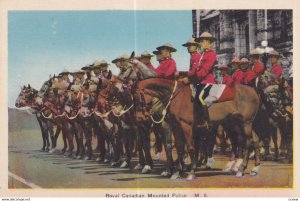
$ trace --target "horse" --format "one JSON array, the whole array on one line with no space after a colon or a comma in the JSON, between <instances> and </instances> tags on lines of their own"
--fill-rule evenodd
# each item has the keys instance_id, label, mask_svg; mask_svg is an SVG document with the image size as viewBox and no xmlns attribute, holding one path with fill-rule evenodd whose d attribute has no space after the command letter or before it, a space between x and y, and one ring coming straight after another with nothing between
<instances>
[{"instance_id":1,"label":"horse","mask_svg":"<svg viewBox=\"0 0 300 201\"><path fill-rule=\"evenodd\" d=\"M38 93L39 91L33 88L28 84L27 88L25 85L24 85L19 94L16 100L15 105L17 108L28 107L29 107L34 110L33 114L34 113L36 117L40 127L42 134L43 145L41 149L41 151L51 151L50 149L49 134L47 133L50 133L52 144L51 148L52 150L56 148L56 143L60 130L61 129L57 129L55 134L54 136L53 128L54 124L45 117L44 113L41 112L41 107L38 106L35 102L38 97Z\"/></svg>"},{"instance_id":2,"label":"horse","mask_svg":"<svg viewBox=\"0 0 300 201\"><path fill-rule=\"evenodd\" d=\"M170 178L177 178L182 175L184 163L183 162L183 152L185 143L186 143L191 160L192 168L187 178L189 180L195 179L195 172L196 168L194 139L193 132L193 126L194 122L193 115L193 103L191 97L191 88L177 81L155 78L149 78L138 83L136 95L141 100L140 104L144 105L141 111L137 111L136 116L141 119L149 118L150 114L148 110L152 108L152 102L153 98L158 98L164 103L165 107L164 114L168 111L173 123L173 131L175 135L176 147L179 161L176 173ZM258 109L259 99L254 89L242 85L238 85L233 88L236 92L233 100L223 102L215 103L209 108L209 115L212 122L222 121L229 116L233 116L241 120L243 124L242 125L241 135L243 138L239 139L239 146L242 148L240 152L239 156L244 158L238 158L237 163L239 168L236 174L237 177L242 177L248 164L250 150L254 146L256 152L259 156L258 143L252 133L252 124ZM257 173L261 162L256 157L255 166L251 171Z\"/></svg>"},{"instance_id":3,"label":"horse","mask_svg":"<svg viewBox=\"0 0 300 201\"><path fill-rule=\"evenodd\" d=\"M262 106L265 111L265 115L267 115L270 126L271 135L275 146L275 160L278 160L278 154L279 152L277 142L277 128L279 128L281 135L281 147L287 146L287 162L291 162L293 153L292 148L292 141L293 133L292 135L293 121L293 111L292 94L292 90L289 88L284 79L278 80L270 71L265 71L264 74L259 77L257 81L257 85L256 89L261 98L261 102ZM267 141L265 144L269 142ZM269 152L269 150L266 151Z\"/></svg>"}]
</instances>

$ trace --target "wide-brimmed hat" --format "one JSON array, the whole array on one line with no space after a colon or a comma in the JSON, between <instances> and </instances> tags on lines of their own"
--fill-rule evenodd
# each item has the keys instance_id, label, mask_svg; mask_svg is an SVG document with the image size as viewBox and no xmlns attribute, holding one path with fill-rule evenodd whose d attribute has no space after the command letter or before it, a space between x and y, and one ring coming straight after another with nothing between
<instances>
[{"instance_id":1,"label":"wide-brimmed hat","mask_svg":"<svg viewBox=\"0 0 300 201\"><path fill-rule=\"evenodd\" d=\"M171 52L176 52L177 51L170 43L166 43L162 45L156 48L156 49L160 51L162 49L167 49Z\"/></svg>"},{"instance_id":2,"label":"wide-brimmed hat","mask_svg":"<svg viewBox=\"0 0 300 201\"><path fill-rule=\"evenodd\" d=\"M85 71L83 70L78 70L80 71L76 71L69 74L71 74L75 75L76 74L85 74Z\"/></svg>"},{"instance_id":3,"label":"wide-brimmed hat","mask_svg":"<svg viewBox=\"0 0 300 201\"><path fill-rule=\"evenodd\" d=\"M109 65L106 60L96 60L93 65L93 68L95 68L108 67Z\"/></svg>"},{"instance_id":4,"label":"wide-brimmed hat","mask_svg":"<svg viewBox=\"0 0 300 201\"><path fill-rule=\"evenodd\" d=\"M154 56L155 55L153 55L146 51L145 50L142 54L141 52L140 58L150 58Z\"/></svg>"},{"instance_id":5,"label":"wide-brimmed hat","mask_svg":"<svg viewBox=\"0 0 300 201\"><path fill-rule=\"evenodd\" d=\"M236 58L232 59L231 63L240 63L240 59L239 58Z\"/></svg>"},{"instance_id":6,"label":"wide-brimmed hat","mask_svg":"<svg viewBox=\"0 0 300 201\"><path fill-rule=\"evenodd\" d=\"M120 62L120 57L115 58L113 61L112 59L112 63L114 63L114 64L118 62L119 60Z\"/></svg>"},{"instance_id":7,"label":"wide-brimmed hat","mask_svg":"<svg viewBox=\"0 0 300 201\"><path fill-rule=\"evenodd\" d=\"M213 35L208 32L203 32L205 33L202 33L199 37L194 40L197 42L201 42L199 41L204 40L215 41L216 39L217 38L213 37Z\"/></svg>"},{"instance_id":8,"label":"wide-brimmed hat","mask_svg":"<svg viewBox=\"0 0 300 201\"><path fill-rule=\"evenodd\" d=\"M60 73L58 74L60 75L69 75L71 73L67 70L65 69Z\"/></svg>"},{"instance_id":9,"label":"wide-brimmed hat","mask_svg":"<svg viewBox=\"0 0 300 201\"><path fill-rule=\"evenodd\" d=\"M126 54L124 54L119 57L120 61L125 61L129 60L129 56Z\"/></svg>"},{"instance_id":10,"label":"wide-brimmed hat","mask_svg":"<svg viewBox=\"0 0 300 201\"><path fill-rule=\"evenodd\" d=\"M278 52L274 50L273 50L267 55L270 57L279 57L280 56Z\"/></svg>"},{"instance_id":11,"label":"wide-brimmed hat","mask_svg":"<svg viewBox=\"0 0 300 201\"><path fill-rule=\"evenodd\" d=\"M194 45L195 46L199 46L200 44L194 40L196 39L192 37L192 38L189 39L186 43L182 44L182 46L187 47Z\"/></svg>"},{"instance_id":12,"label":"wide-brimmed hat","mask_svg":"<svg viewBox=\"0 0 300 201\"><path fill-rule=\"evenodd\" d=\"M87 64L87 65L81 68L81 70L84 70L91 69L93 65L91 64Z\"/></svg>"},{"instance_id":13,"label":"wide-brimmed hat","mask_svg":"<svg viewBox=\"0 0 300 201\"><path fill-rule=\"evenodd\" d=\"M160 53L160 51L156 50L152 52L154 55L159 55Z\"/></svg>"},{"instance_id":14,"label":"wide-brimmed hat","mask_svg":"<svg viewBox=\"0 0 300 201\"><path fill-rule=\"evenodd\" d=\"M251 50L250 53L251 56L258 55L264 54L263 53L263 52L256 48L256 49Z\"/></svg>"}]
</instances>

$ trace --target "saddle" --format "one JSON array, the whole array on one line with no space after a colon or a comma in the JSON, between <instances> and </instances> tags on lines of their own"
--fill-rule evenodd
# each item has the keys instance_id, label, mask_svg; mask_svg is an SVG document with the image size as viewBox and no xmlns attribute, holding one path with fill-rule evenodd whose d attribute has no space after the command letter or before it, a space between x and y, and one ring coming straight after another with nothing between
<instances>
[{"instance_id":1,"label":"saddle","mask_svg":"<svg viewBox=\"0 0 300 201\"><path fill-rule=\"evenodd\" d=\"M194 99L198 98L199 102L203 105L207 105L207 107L210 107L213 103L217 103L229 101L234 99L235 97L236 92L235 88L227 86L228 85L222 84L199 84L197 85L190 85L192 90L192 96Z\"/></svg>"}]
</instances>

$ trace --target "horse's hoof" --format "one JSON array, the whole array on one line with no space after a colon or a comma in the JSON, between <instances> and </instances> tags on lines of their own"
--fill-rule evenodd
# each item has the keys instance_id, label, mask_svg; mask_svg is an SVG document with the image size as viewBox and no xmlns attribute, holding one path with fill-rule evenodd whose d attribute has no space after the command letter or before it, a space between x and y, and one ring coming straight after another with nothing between
<instances>
[{"instance_id":1,"label":"horse's hoof","mask_svg":"<svg viewBox=\"0 0 300 201\"><path fill-rule=\"evenodd\" d=\"M226 165L224 169L223 168L223 172L229 173L232 172L233 167L235 163L235 161L229 161Z\"/></svg>"},{"instance_id":2,"label":"horse's hoof","mask_svg":"<svg viewBox=\"0 0 300 201\"><path fill-rule=\"evenodd\" d=\"M158 152L155 157L154 160L161 161L162 159L162 152Z\"/></svg>"},{"instance_id":3,"label":"horse's hoof","mask_svg":"<svg viewBox=\"0 0 300 201\"><path fill-rule=\"evenodd\" d=\"M39 150L42 152L46 151L45 150L45 147L44 147Z\"/></svg>"},{"instance_id":4,"label":"horse's hoof","mask_svg":"<svg viewBox=\"0 0 300 201\"><path fill-rule=\"evenodd\" d=\"M189 174L186 179L187 181L191 181L196 179L196 178L195 174Z\"/></svg>"},{"instance_id":5,"label":"horse's hoof","mask_svg":"<svg viewBox=\"0 0 300 201\"><path fill-rule=\"evenodd\" d=\"M117 166L117 162L113 162L109 165L111 165L111 167L116 167Z\"/></svg>"},{"instance_id":6,"label":"horse's hoof","mask_svg":"<svg viewBox=\"0 0 300 201\"><path fill-rule=\"evenodd\" d=\"M257 166L256 166L251 170L250 174L251 176L255 176L259 174L258 173L260 169L260 165Z\"/></svg>"},{"instance_id":7,"label":"horse's hoof","mask_svg":"<svg viewBox=\"0 0 300 201\"><path fill-rule=\"evenodd\" d=\"M239 171L236 173L236 177L240 178L244 176L244 173L240 171Z\"/></svg>"},{"instance_id":8,"label":"horse's hoof","mask_svg":"<svg viewBox=\"0 0 300 201\"><path fill-rule=\"evenodd\" d=\"M151 169L152 170L150 166L149 165L145 165L144 168L143 168L141 173L144 174L151 173Z\"/></svg>"},{"instance_id":9,"label":"horse's hoof","mask_svg":"<svg viewBox=\"0 0 300 201\"><path fill-rule=\"evenodd\" d=\"M210 169L214 166L215 160L214 158L208 158L206 165L206 169Z\"/></svg>"},{"instance_id":10,"label":"horse's hoof","mask_svg":"<svg viewBox=\"0 0 300 201\"><path fill-rule=\"evenodd\" d=\"M165 170L165 172L164 170L161 174L161 176L166 177L170 177L171 176L171 172Z\"/></svg>"},{"instance_id":11,"label":"horse's hoof","mask_svg":"<svg viewBox=\"0 0 300 201\"><path fill-rule=\"evenodd\" d=\"M120 168L128 168L129 166L129 164L125 161L121 164Z\"/></svg>"},{"instance_id":12,"label":"horse's hoof","mask_svg":"<svg viewBox=\"0 0 300 201\"><path fill-rule=\"evenodd\" d=\"M134 168L134 170L139 170L143 169L143 167L139 162Z\"/></svg>"},{"instance_id":13,"label":"horse's hoof","mask_svg":"<svg viewBox=\"0 0 300 201\"><path fill-rule=\"evenodd\" d=\"M66 149L62 149L61 152L63 155L66 151Z\"/></svg>"},{"instance_id":14,"label":"horse's hoof","mask_svg":"<svg viewBox=\"0 0 300 201\"><path fill-rule=\"evenodd\" d=\"M91 160L91 157L87 156L83 159L87 160Z\"/></svg>"},{"instance_id":15,"label":"horse's hoof","mask_svg":"<svg viewBox=\"0 0 300 201\"><path fill-rule=\"evenodd\" d=\"M236 163L234 165L233 170L234 172L238 172L243 162L243 159L237 159Z\"/></svg>"},{"instance_id":16,"label":"horse's hoof","mask_svg":"<svg viewBox=\"0 0 300 201\"><path fill-rule=\"evenodd\" d=\"M254 151L250 153L249 158L250 159L252 160L252 158L253 160L255 156L255 152Z\"/></svg>"},{"instance_id":17,"label":"horse's hoof","mask_svg":"<svg viewBox=\"0 0 300 201\"><path fill-rule=\"evenodd\" d=\"M181 177L179 173L180 172L177 172L173 174L170 179L174 180L181 179Z\"/></svg>"},{"instance_id":18,"label":"horse's hoof","mask_svg":"<svg viewBox=\"0 0 300 201\"><path fill-rule=\"evenodd\" d=\"M100 162L101 160L100 156L99 158L98 156L96 159L96 162Z\"/></svg>"},{"instance_id":19,"label":"horse's hoof","mask_svg":"<svg viewBox=\"0 0 300 201\"><path fill-rule=\"evenodd\" d=\"M45 150L46 152L50 152L48 151L50 150L48 146Z\"/></svg>"},{"instance_id":20,"label":"horse's hoof","mask_svg":"<svg viewBox=\"0 0 300 201\"><path fill-rule=\"evenodd\" d=\"M77 154L76 159L83 159L83 156L78 155Z\"/></svg>"},{"instance_id":21,"label":"horse's hoof","mask_svg":"<svg viewBox=\"0 0 300 201\"><path fill-rule=\"evenodd\" d=\"M105 163L109 163L111 161L109 159L105 159L104 162Z\"/></svg>"}]
</instances>

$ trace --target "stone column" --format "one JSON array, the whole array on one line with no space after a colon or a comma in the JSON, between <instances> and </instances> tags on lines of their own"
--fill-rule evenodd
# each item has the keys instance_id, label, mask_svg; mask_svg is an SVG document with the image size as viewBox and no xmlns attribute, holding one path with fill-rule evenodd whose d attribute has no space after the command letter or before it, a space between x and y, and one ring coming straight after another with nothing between
<instances>
[{"instance_id":1,"label":"stone column","mask_svg":"<svg viewBox=\"0 0 300 201\"><path fill-rule=\"evenodd\" d=\"M230 17L230 12L232 11L220 11L219 21L220 23L220 50L221 54L220 57L222 57L223 62L228 63L229 63L232 56L232 51L234 47L234 40L233 33L232 20Z\"/></svg>"},{"instance_id":2,"label":"stone column","mask_svg":"<svg viewBox=\"0 0 300 201\"><path fill-rule=\"evenodd\" d=\"M265 40L265 34L264 36L265 30L265 15L264 10L257 10L257 30L256 28L257 34L257 45L260 45L261 41Z\"/></svg>"},{"instance_id":3,"label":"stone column","mask_svg":"<svg viewBox=\"0 0 300 201\"><path fill-rule=\"evenodd\" d=\"M248 51L252 51L251 50L256 48L256 42L257 40L255 32L256 30L256 25L255 21L256 13L254 10L250 10L248 11L249 29L249 48L250 50Z\"/></svg>"}]
</instances>

